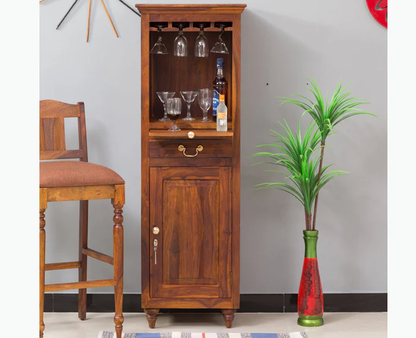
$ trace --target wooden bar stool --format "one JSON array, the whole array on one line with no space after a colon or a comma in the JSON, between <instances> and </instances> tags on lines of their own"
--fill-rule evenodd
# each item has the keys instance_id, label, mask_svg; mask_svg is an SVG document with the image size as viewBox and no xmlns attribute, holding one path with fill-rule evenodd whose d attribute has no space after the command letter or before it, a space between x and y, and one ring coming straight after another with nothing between
<instances>
[{"instance_id":1,"label":"wooden bar stool","mask_svg":"<svg viewBox=\"0 0 416 338\"><path fill-rule=\"evenodd\" d=\"M40 160L54 160L40 163L40 292L40 337L43 337L44 325L43 319L44 303L44 292L78 289L78 317L82 320L86 319L86 289L92 287L114 286L115 292L115 314L114 319L117 338L121 338L124 318L122 313L123 291L123 220L122 211L125 201L125 190L124 181L117 173L106 167L88 162L84 104L80 102L76 104L71 104L50 100L41 100L40 105ZM79 261L45 264L45 212L48 202L63 201L73 201L80 200L79 245ZM113 247L113 257L104 254L88 248L88 200L110 199L114 208ZM114 278L108 279L87 281L87 256L114 265ZM45 271L77 268L79 277L78 282L45 285ZM79 150L66 150L65 137L64 118L76 117L78 121ZM79 161L70 161L66 159L79 159Z\"/></svg>"}]
</instances>

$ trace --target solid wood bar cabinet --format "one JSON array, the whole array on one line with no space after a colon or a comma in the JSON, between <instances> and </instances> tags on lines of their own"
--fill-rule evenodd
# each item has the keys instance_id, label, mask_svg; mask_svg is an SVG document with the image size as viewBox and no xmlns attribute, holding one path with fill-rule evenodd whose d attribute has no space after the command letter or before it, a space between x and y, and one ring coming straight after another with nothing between
<instances>
[{"instance_id":1,"label":"solid wood bar cabinet","mask_svg":"<svg viewBox=\"0 0 416 338\"><path fill-rule=\"evenodd\" d=\"M137 4L137 8L141 14L141 123L142 189L141 202L142 305L147 315L149 327L154 328L159 310L172 308L187 309L221 309L227 327L231 327L240 302L240 70L241 14L246 6L242 4L192 5ZM156 92L161 91L175 92L175 97L180 97L180 91L196 91L202 88L211 88L216 75L216 62L218 57L224 58L224 75L228 82L227 106L228 110L228 132L216 132L216 122L199 122L202 114L197 97L190 108L195 121L178 120L177 124L181 131L173 132L168 130L172 123L159 121L165 112ZM222 38L229 50L229 54L209 53L209 57L195 57L194 46L202 26L211 50L223 30ZM173 43L181 24L188 43L188 57L178 57L173 55ZM150 50L160 36L168 51L166 55L150 54ZM186 104L183 105L181 118L185 116ZM212 107L208 116L212 118Z\"/></svg>"}]
</instances>

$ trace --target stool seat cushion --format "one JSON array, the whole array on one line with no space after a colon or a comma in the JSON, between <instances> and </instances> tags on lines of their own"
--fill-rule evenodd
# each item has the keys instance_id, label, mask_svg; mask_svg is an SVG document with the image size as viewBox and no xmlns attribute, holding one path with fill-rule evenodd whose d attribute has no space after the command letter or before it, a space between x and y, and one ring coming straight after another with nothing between
<instances>
[{"instance_id":1,"label":"stool seat cushion","mask_svg":"<svg viewBox=\"0 0 416 338\"><path fill-rule=\"evenodd\" d=\"M40 188L72 187L102 185L110 185L125 184L124 180L115 172L107 167L87 162L79 161L52 161L48 162L40 162Z\"/></svg>"}]
</instances>

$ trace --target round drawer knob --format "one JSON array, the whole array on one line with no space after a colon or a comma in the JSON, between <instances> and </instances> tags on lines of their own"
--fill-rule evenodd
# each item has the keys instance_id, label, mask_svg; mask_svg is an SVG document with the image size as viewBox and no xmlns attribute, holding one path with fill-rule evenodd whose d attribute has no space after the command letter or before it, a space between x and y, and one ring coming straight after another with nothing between
<instances>
[{"instance_id":1,"label":"round drawer knob","mask_svg":"<svg viewBox=\"0 0 416 338\"><path fill-rule=\"evenodd\" d=\"M191 131L189 132L188 133L188 138L193 139L195 137L195 133Z\"/></svg>"}]
</instances>

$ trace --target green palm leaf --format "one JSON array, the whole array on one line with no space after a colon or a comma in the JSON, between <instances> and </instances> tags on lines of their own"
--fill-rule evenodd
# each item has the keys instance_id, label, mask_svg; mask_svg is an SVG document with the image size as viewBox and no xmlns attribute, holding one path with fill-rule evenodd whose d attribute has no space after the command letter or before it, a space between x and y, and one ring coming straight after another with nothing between
<instances>
[{"instance_id":1,"label":"green palm leaf","mask_svg":"<svg viewBox=\"0 0 416 338\"><path fill-rule=\"evenodd\" d=\"M313 79L309 79L313 88L307 88L313 95L312 99L302 95L294 95L294 98L281 98L281 104L290 103L298 106L303 109L302 116L308 113L316 124L321 133L321 145L326 146L326 138L334 132L333 128L346 119L356 115L367 115L376 116L376 115L356 107L369 103L365 101L351 96L352 91L348 91L342 86L341 81L337 84L330 100L325 101L322 92L317 84ZM317 192L314 204L313 225L312 229L315 229L318 198ZM318 167L322 168L324 150L322 147L321 155ZM317 183L320 182L322 172L319 172ZM324 182L329 182L329 179Z\"/></svg>"},{"instance_id":2,"label":"green palm leaf","mask_svg":"<svg viewBox=\"0 0 416 338\"><path fill-rule=\"evenodd\" d=\"M345 173L341 171L334 171L328 172L329 165L319 170L321 156L320 151L322 147L320 143L322 134L317 124L312 121L302 136L300 123L297 130L294 134L285 120L284 123L280 123L283 130L282 133L272 130L273 136L276 140L276 144L263 144L256 147L272 147L273 151L255 153L250 157L265 157L271 159L268 161L264 161L253 164L254 165L264 164L278 166L283 170L267 169L266 171L282 175L287 182L273 182L261 183L256 185L256 190L271 188L278 189L288 193L297 199L303 206L307 215L311 216L314 199L325 184L334 178ZM307 223L306 228L310 230L310 217L307 217Z\"/></svg>"},{"instance_id":3,"label":"green palm leaf","mask_svg":"<svg viewBox=\"0 0 416 338\"><path fill-rule=\"evenodd\" d=\"M338 84L332 95L330 102L325 102L323 95L318 85L313 79L308 79L312 85L312 88L308 88L315 100L314 101L302 95L295 95L295 97L302 99L282 98L281 104L288 103L294 104L303 109L302 116L307 113L311 116L318 126L321 132L321 142L325 142L328 135L332 132L332 128L341 122L350 117L357 115L366 115L377 116L364 110L355 108L360 105L368 104L368 102L354 97L350 97L352 91L345 91L345 90L340 81Z\"/></svg>"}]
</instances>

